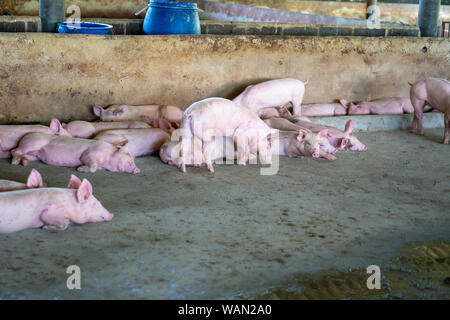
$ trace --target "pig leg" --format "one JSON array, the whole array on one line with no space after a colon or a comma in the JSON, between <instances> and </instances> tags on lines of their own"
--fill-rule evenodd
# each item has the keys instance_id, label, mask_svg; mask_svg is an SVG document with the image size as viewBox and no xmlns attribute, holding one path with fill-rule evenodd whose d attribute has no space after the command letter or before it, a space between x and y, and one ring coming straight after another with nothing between
<instances>
[{"instance_id":1,"label":"pig leg","mask_svg":"<svg viewBox=\"0 0 450 320\"><path fill-rule=\"evenodd\" d=\"M249 141L248 137L243 131L239 130L235 133L234 140L237 147L237 164L242 166L246 166L249 156Z\"/></svg>"},{"instance_id":2,"label":"pig leg","mask_svg":"<svg viewBox=\"0 0 450 320\"><path fill-rule=\"evenodd\" d=\"M412 124L412 131L413 133L417 133L421 135L423 135L423 123L422 125L423 117L423 112L425 105L425 101L416 98L412 98L411 101L414 107L414 118Z\"/></svg>"},{"instance_id":3,"label":"pig leg","mask_svg":"<svg viewBox=\"0 0 450 320\"><path fill-rule=\"evenodd\" d=\"M296 97L291 101L291 102L293 106L293 112L292 112L294 116L301 116L301 106L303 99L303 95L300 96Z\"/></svg>"},{"instance_id":4,"label":"pig leg","mask_svg":"<svg viewBox=\"0 0 450 320\"><path fill-rule=\"evenodd\" d=\"M206 164L208 170L212 173L214 173L214 170L211 158L211 149L212 135L208 133L204 133L203 136L202 143L202 147L203 157Z\"/></svg>"},{"instance_id":5,"label":"pig leg","mask_svg":"<svg viewBox=\"0 0 450 320\"><path fill-rule=\"evenodd\" d=\"M86 154L88 155L83 154L80 159L80 160L84 165L78 167L77 170L77 171L81 172L94 173L99 168L99 164L97 160L92 154Z\"/></svg>"},{"instance_id":6,"label":"pig leg","mask_svg":"<svg viewBox=\"0 0 450 320\"><path fill-rule=\"evenodd\" d=\"M450 108L448 108L444 115L445 129L443 144L449 144L450 138Z\"/></svg>"},{"instance_id":7,"label":"pig leg","mask_svg":"<svg viewBox=\"0 0 450 320\"><path fill-rule=\"evenodd\" d=\"M69 226L70 220L66 212L64 207L55 205L50 205L48 208L44 209L40 216L40 220L41 220L43 224L42 228L46 229L55 230L64 230Z\"/></svg>"}]
</instances>

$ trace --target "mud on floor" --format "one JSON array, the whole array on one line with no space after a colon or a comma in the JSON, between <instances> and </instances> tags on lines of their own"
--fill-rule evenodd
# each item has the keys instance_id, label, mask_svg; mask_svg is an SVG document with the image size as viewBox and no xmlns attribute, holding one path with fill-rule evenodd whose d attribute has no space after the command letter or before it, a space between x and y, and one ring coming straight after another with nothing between
<instances>
[{"instance_id":1,"label":"mud on floor","mask_svg":"<svg viewBox=\"0 0 450 320\"><path fill-rule=\"evenodd\" d=\"M411 243L400 248L397 255L392 259L387 267L381 267L381 289L369 290L366 285L367 280L370 275L364 270L355 270L347 272L338 272L331 270L308 274L302 274L284 282L279 286L241 295L234 298L240 299L287 300L355 299L450 299L450 242L434 242L430 243Z\"/></svg>"}]
</instances>

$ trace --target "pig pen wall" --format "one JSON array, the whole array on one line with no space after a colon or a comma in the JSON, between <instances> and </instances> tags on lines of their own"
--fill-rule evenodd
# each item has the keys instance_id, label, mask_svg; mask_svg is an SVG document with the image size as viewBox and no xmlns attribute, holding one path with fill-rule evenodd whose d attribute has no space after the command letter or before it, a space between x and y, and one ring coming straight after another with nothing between
<instances>
[{"instance_id":1,"label":"pig pen wall","mask_svg":"<svg viewBox=\"0 0 450 320\"><path fill-rule=\"evenodd\" d=\"M450 42L444 39L412 38L308 37L256 36L110 36L66 35L31 33L26 34L0 33L0 123L46 122L55 116L65 121L76 119L94 120L91 110L93 105L126 104L171 104L186 108L194 101L213 96L232 98L248 85L275 78L293 77L308 82L304 103L329 102L341 98L357 100L409 95L409 83L427 76L449 78L450 62Z\"/></svg>"}]
</instances>

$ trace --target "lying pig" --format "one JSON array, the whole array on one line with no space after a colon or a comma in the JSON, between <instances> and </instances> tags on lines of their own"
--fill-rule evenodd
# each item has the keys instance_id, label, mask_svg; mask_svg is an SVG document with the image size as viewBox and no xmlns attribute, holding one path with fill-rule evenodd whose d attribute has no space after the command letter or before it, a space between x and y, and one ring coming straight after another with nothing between
<instances>
[{"instance_id":1,"label":"lying pig","mask_svg":"<svg viewBox=\"0 0 450 320\"><path fill-rule=\"evenodd\" d=\"M375 115L388 114L394 114L413 113L414 111L413 107L409 98L383 98L367 102L361 102L356 105L349 101L342 99L340 101L342 105L348 109L348 115L360 115L371 114Z\"/></svg>"},{"instance_id":2,"label":"lying pig","mask_svg":"<svg viewBox=\"0 0 450 320\"><path fill-rule=\"evenodd\" d=\"M289 132L280 132L279 141L278 145L280 149L275 149L277 145L275 140L272 141L272 154L291 157L313 157L317 158L322 157L331 160L335 160L335 157L323 151L318 147L306 141L307 135L306 130L299 130L299 132L287 131ZM221 160L225 159L229 161L237 158L237 154L232 138L228 137L222 141L214 140L211 145L211 160ZM180 158L181 142L177 141L168 141L160 148L160 158L166 164L179 166ZM190 152L186 157L185 165L199 167L205 162L202 156L202 147L200 139L193 138L197 140L193 145ZM250 157L257 157L251 153Z\"/></svg>"},{"instance_id":3,"label":"lying pig","mask_svg":"<svg viewBox=\"0 0 450 320\"><path fill-rule=\"evenodd\" d=\"M25 190L0 193L0 234L5 234L19 231L31 228L39 228L61 230L65 230L68 226L70 222L81 224L92 222L111 221L114 215L106 210L96 198L92 195L93 191L91 184L85 178L81 183L77 177L72 176L68 189L58 188L46 188Z\"/></svg>"},{"instance_id":4,"label":"lying pig","mask_svg":"<svg viewBox=\"0 0 450 320\"><path fill-rule=\"evenodd\" d=\"M97 169L102 168L115 172L126 172L136 174L141 171L135 166L133 157L131 156L126 147L127 141L125 140L115 145L102 141L84 139L60 136L55 136L43 133L30 133L23 138L20 142L18 148L11 151L13 157L12 164L20 164L27 165L28 161L39 160L49 165L72 167L78 167L77 170L83 172L95 172Z\"/></svg>"},{"instance_id":5,"label":"lying pig","mask_svg":"<svg viewBox=\"0 0 450 320\"><path fill-rule=\"evenodd\" d=\"M151 125L152 127L157 128L159 127L159 119L163 118L171 123L173 127L178 127L177 124L181 122L183 115L183 111L179 108L175 106L155 105L127 106L129 105L112 105L105 109L99 106L94 106L93 109L95 115L103 121L111 122L112 121L144 121Z\"/></svg>"},{"instance_id":6,"label":"lying pig","mask_svg":"<svg viewBox=\"0 0 450 320\"><path fill-rule=\"evenodd\" d=\"M0 192L14 191L19 190L38 188L42 188L46 186L45 185L42 178L40 174L37 170L33 169L32 169L26 184L14 181L4 180L0 180Z\"/></svg>"},{"instance_id":7,"label":"lying pig","mask_svg":"<svg viewBox=\"0 0 450 320\"><path fill-rule=\"evenodd\" d=\"M236 143L238 151L238 159L237 163L245 166L249 158L250 153L256 154L259 150L260 161L264 164L271 164L272 158L270 146L271 133L275 132L266 125L255 113L248 109L240 106L227 99L219 98L209 98L193 104L185 111L181 125L182 135L181 139L182 143L181 153L189 154L190 146L193 136L202 140L203 154L207 167L210 172L214 172L211 157L211 142L214 136L218 135L222 137L226 137L231 136ZM184 163L186 159L182 159L180 166L182 172L186 171Z\"/></svg>"},{"instance_id":8,"label":"lying pig","mask_svg":"<svg viewBox=\"0 0 450 320\"><path fill-rule=\"evenodd\" d=\"M138 121L131 121L109 122L97 122L77 121L73 121L66 124L64 123L62 124L63 128L67 130L73 137L90 139L98 133L102 131L114 129L126 129L147 128L151 128L146 122Z\"/></svg>"},{"instance_id":9,"label":"lying pig","mask_svg":"<svg viewBox=\"0 0 450 320\"><path fill-rule=\"evenodd\" d=\"M311 153L311 156L318 157L319 153L318 151L322 150L326 153L334 154L339 150L331 145L328 139L331 135L325 128L319 132L313 132L306 128L302 128L286 119L280 118L271 118L264 121L266 124L272 128L285 131L292 131L301 132L303 137L304 143L307 146L312 146L310 147L316 151Z\"/></svg>"},{"instance_id":10,"label":"lying pig","mask_svg":"<svg viewBox=\"0 0 450 320\"><path fill-rule=\"evenodd\" d=\"M317 133L327 129L328 135L328 139L331 145L340 150L346 150L363 152L367 150L367 146L360 142L353 134L354 124L352 120L347 121L344 132L336 128L313 123L309 121L299 120L293 117L292 121L301 128L305 128Z\"/></svg>"},{"instance_id":11,"label":"lying pig","mask_svg":"<svg viewBox=\"0 0 450 320\"><path fill-rule=\"evenodd\" d=\"M411 85L410 96L414 109L414 119L412 125L412 131L423 135L423 124L422 124L424 108L426 104L440 111L444 112L444 116L445 132L443 142L444 144L448 144L450 139L450 82L445 79L427 78L423 80Z\"/></svg>"},{"instance_id":12,"label":"lying pig","mask_svg":"<svg viewBox=\"0 0 450 320\"><path fill-rule=\"evenodd\" d=\"M302 110L301 112L302 116L310 117L327 116L338 116L347 115L347 106L340 103L331 103L329 104L306 104L302 106Z\"/></svg>"},{"instance_id":13,"label":"lying pig","mask_svg":"<svg viewBox=\"0 0 450 320\"><path fill-rule=\"evenodd\" d=\"M49 127L41 125L0 125L0 158L10 158L10 151L17 146L21 138L28 133L34 132L38 132L59 135L70 136L70 134L63 128L61 124L56 118L51 120Z\"/></svg>"},{"instance_id":14,"label":"lying pig","mask_svg":"<svg viewBox=\"0 0 450 320\"><path fill-rule=\"evenodd\" d=\"M249 86L238 96L232 102L249 109L257 114L263 111L260 110L266 108L282 107L291 102L293 106L293 114L300 116L301 115L301 106L305 92L305 83L295 79L288 78L286 79L278 79L264 82L254 85Z\"/></svg>"},{"instance_id":15,"label":"lying pig","mask_svg":"<svg viewBox=\"0 0 450 320\"><path fill-rule=\"evenodd\" d=\"M104 141L113 144L118 144L122 141L127 140L128 144L127 146L130 153L133 157L138 157L152 154L160 149L160 148L165 142L170 140L170 135L161 129L155 128L148 129L123 129L109 130L101 132L94 137L94 140Z\"/></svg>"}]
</instances>

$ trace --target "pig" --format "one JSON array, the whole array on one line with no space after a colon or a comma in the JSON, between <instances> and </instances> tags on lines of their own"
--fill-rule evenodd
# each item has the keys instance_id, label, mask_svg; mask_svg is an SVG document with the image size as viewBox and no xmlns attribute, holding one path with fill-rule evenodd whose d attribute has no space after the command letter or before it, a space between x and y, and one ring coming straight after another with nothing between
<instances>
[{"instance_id":1,"label":"pig","mask_svg":"<svg viewBox=\"0 0 450 320\"><path fill-rule=\"evenodd\" d=\"M114 215L106 210L98 200L93 195L93 188L89 181L84 178L81 183L77 177L72 176L69 188L44 188L15 191L0 193L0 234L7 234L31 228L40 228L54 230L65 230L71 221L77 224L81 224L92 222L111 221Z\"/></svg>"},{"instance_id":2,"label":"pig","mask_svg":"<svg viewBox=\"0 0 450 320\"><path fill-rule=\"evenodd\" d=\"M303 119L299 120L294 117L290 120L295 124L302 128L305 128L317 133L322 131L326 129L328 133L328 139L331 145L340 150L354 151L363 152L367 151L367 146L361 142L353 135L354 125L353 120L348 120L345 126L345 131L342 131L336 128L328 126L319 125Z\"/></svg>"},{"instance_id":3,"label":"pig","mask_svg":"<svg viewBox=\"0 0 450 320\"><path fill-rule=\"evenodd\" d=\"M182 134L181 138L182 144L181 153L188 155L193 136L202 140L202 153L209 172L214 172L211 157L211 140L217 135L224 137L231 136L236 143L238 151L238 158L237 163L245 166L251 153L256 154L259 150L260 160L263 164L271 164L272 158L270 147L271 134L276 131L269 128L255 113L248 109L240 106L227 99L214 97L196 102L187 108L184 113L181 125ZM181 158L180 169L182 172L186 172L185 165L186 159Z\"/></svg>"},{"instance_id":4,"label":"pig","mask_svg":"<svg viewBox=\"0 0 450 320\"><path fill-rule=\"evenodd\" d=\"M424 108L426 104L437 110L444 112L444 118L445 130L443 144L449 144L450 136L450 83L447 79L427 78L426 79L419 81L414 84L409 83L411 87L410 90L410 98L414 108L414 118L412 124L412 132L423 135L423 124L422 124Z\"/></svg>"},{"instance_id":5,"label":"pig","mask_svg":"<svg viewBox=\"0 0 450 320\"><path fill-rule=\"evenodd\" d=\"M388 114L394 114L413 113L414 111L410 98L383 98L367 102L361 102L356 105L346 100L342 99L340 101L342 105L348 109L348 115L360 115L371 114L375 115Z\"/></svg>"},{"instance_id":6,"label":"pig","mask_svg":"<svg viewBox=\"0 0 450 320\"><path fill-rule=\"evenodd\" d=\"M271 150L272 154L291 157L313 157L317 158L322 157L331 160L335 160L335 157L323 151L318 147L310 143L306 143L308 132L300 129L296 132L289 131L285 132L280 132L279 141L279 149L275 149L277 144L275 142L276 135L273 139ZM237 158L237 153L235 150L232 138L228 137L221 142L216 139L212 142L211 149L211 160L233 160ZM178 166L181 160L180 156L181 142L177 141L168 141L160 148L160 157L163 162L172 165ZM190 152L186 159L185 165L198 167L205 162L202 156L202 147L200 139L196 138L196 142ZM251 154L250 157L256 157L256 154Z\"/></svg>"},{"instance_id":7,"label":"pig","mask_svg":"<svg viewBox=\"0 0 450 320\"><path fill-rule=\"evenodd\" d=\"M151 128L146 122L138 121L131 121L109 122L97 122L77 121L73 121L66 124L64 123L62 124L63 128L67 130L73 137L90 139L98 133L102 131L113 129L126 129L147 128Z\"/></svg>"},{"instance_id":8,"label":"pig","mask_svg":"<svg viewBox=\"0 0 450 320\"><path fill-rule=\"evenodd\" d=\"M306 104L302 106L302 110L301 112L302 116L310 117L329 116L340 116L347 115L347 106L340 103L332 103L328 104Z\"/></svg>"},{"instance_id":9,"label":"pig","mask_svg":"<svg viewBox=\"0 0 450 320\"><path fill-rule=\"evenodd\" d=\"M45 187L42 177L38 171L32 168L31 172L28 177L27 182L26 184L14 181L4 180L0 180L0 192L14 191L19 190L38 188L42 188Z\"/></svg>"},{"instance_id":10,"label":"pig","mask_svg":"<svg viewBox=\"0 0 450 320\"><path fill-rule=\"evenodd\" d=\"M155 152L160 150L160 148L165 142L170 140L170 135L161 129L157 128L152 128L148 129L121 129L109 130L101 132L94 137L94 140L104 141L113 144L117 144L127 139L128 143L127 147L130 153L134 158L152 154Z\"/></svg>"},{"instance_id":11,"label":"pig","mask_svg":"<svg viewBox=\"0 0 450 320\"><path fill-rule=\"evenodd\" d=\"M312 153L312 157L318 157L319 153L317 152L320 150L334 155L338 150L338 149L331 145L328 139L332 135L329 134L327 129L323 129L322 131L315 133L305 128L301 128L288 120L283 118L270 118L263 121L272 128L285 131L294 131L298 132L302 131L304 138L304 144L311 147L316 151Z\"/></svg>"},{"instance_id":12,"label":"pig","mask_svg":"<svg viewBox=\"0 0 450 320\"><path fill-rule=\"evenodd\" d=\"M305 83L296 79L289 78L285 79L280 79L272 80L249 86L239 95L233 99L233 102L241 106L249 109L257 114L262 113L261 109L278 107L282 107L290 103L293 105L293 115L301 116L301 106L305 92Z\"/></svg>"},{"instance_id":13,"label":"pig","mask_svg":"<svg viewBox=\"0 0 450 320\"><path fill-rule=\"evenodd\" d=\"M103 121L111 122L112 121L144 121L151 125L152 127L157 128L159 127L159 119L166 119L174 128L178 128L178 124L181 122L183 115L183 110L175 106L157 105L143 105L139 106L117 105L112 105L105 109L99 106L94 106L93 109L95 115Z\"/></svg>"},{"instance_id":14,"label":"pig","mask_svg":"<svg viewBox=\"0 0 450 320\"><path fill-rule=\"evenodd\" d=\"M50 123L49 127L41 125L0 125L0 158L10 158L10 150L17 147L18 143L22 137L28 133L34 132L38 132L58 135L67 136L71 135L63 128L61 124L57 119L53 118Z\"/></svg>"},{"instance_id":15,"label":"pig","mask_svg":"<svg viewBox=\"0 0 450 320\"><path fill-rule=\"evenodd\" d=\"M56 136L43 133L29 133L20 142L18 148L11 151L13 157L12 164L20 164L27 165L29 160L40 160L48 165L72 167L76 167L79 172L95 172L98 168L103 168L113 172L126 172L136 174L140 172L134 163L134 159L126 148L127 140L122 141L116 145L101 141L61 136Z\"/></svg>"}]
</instances>

